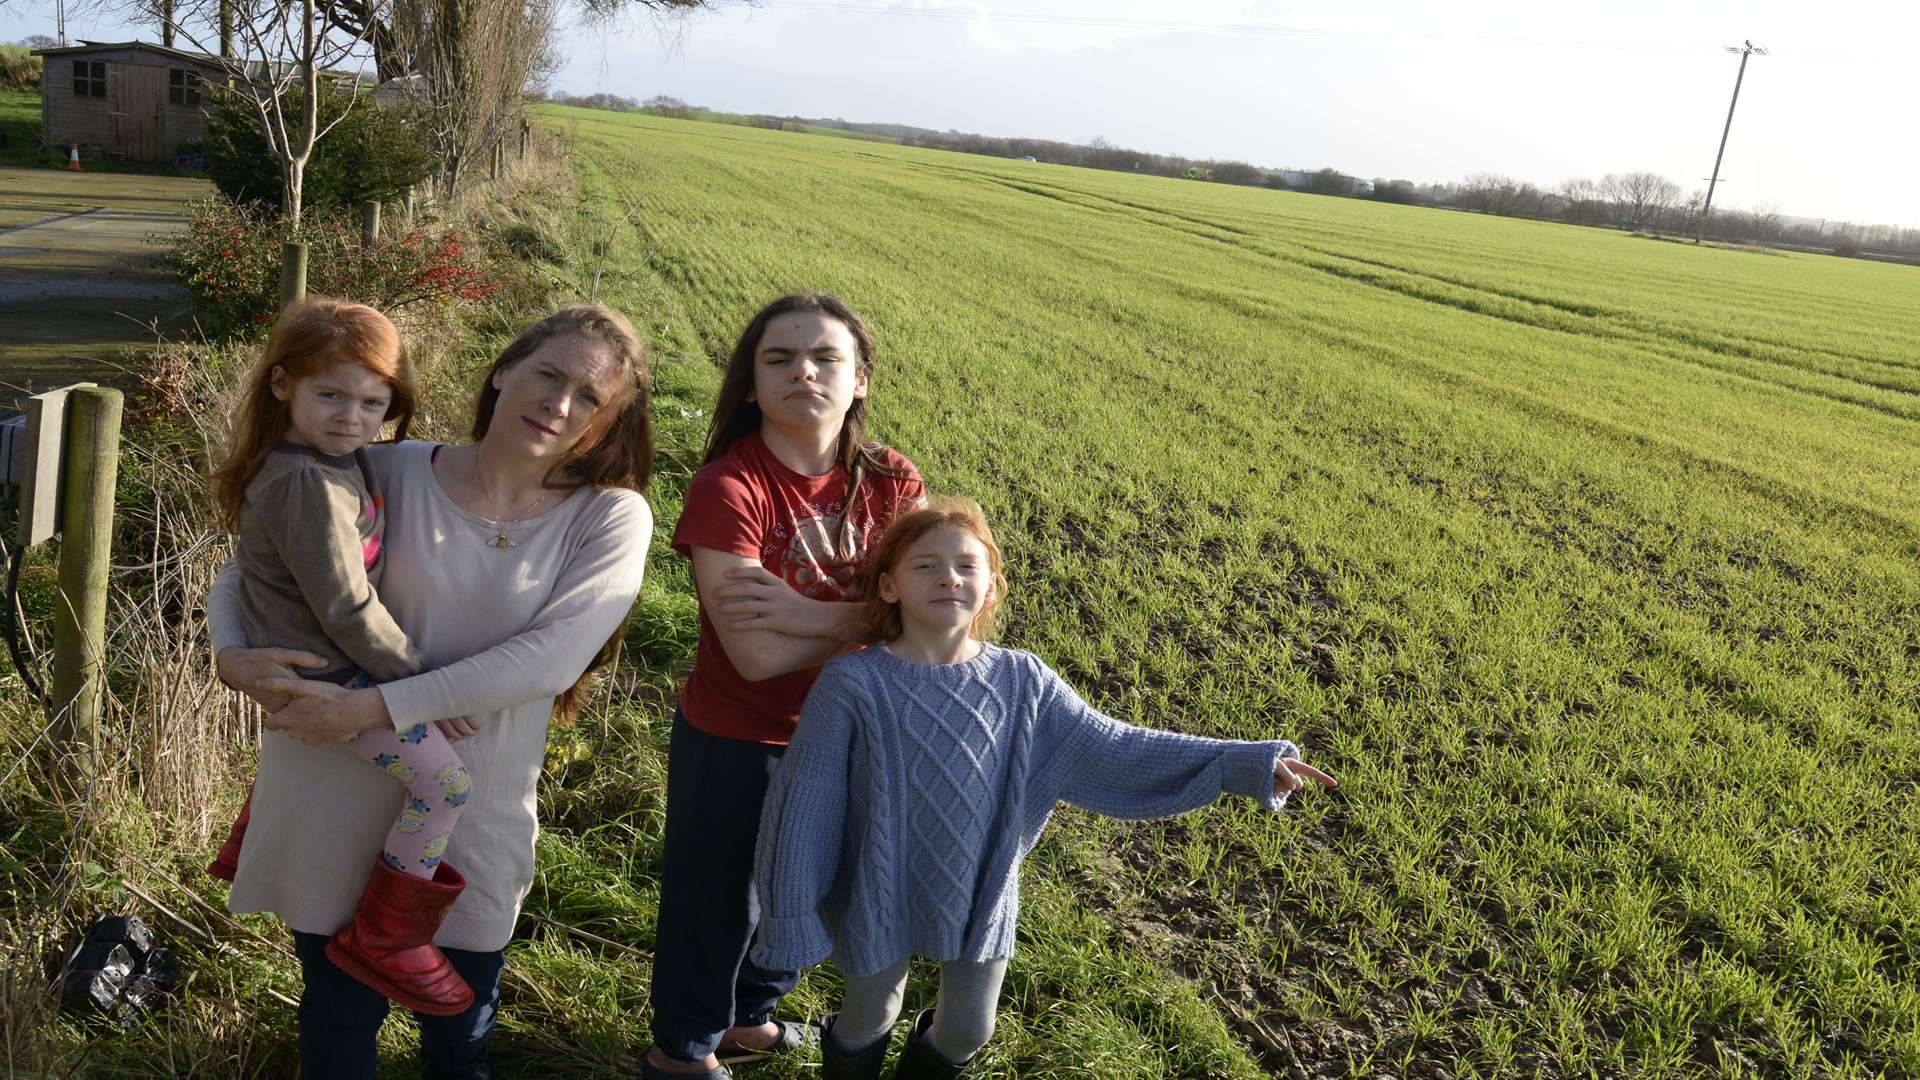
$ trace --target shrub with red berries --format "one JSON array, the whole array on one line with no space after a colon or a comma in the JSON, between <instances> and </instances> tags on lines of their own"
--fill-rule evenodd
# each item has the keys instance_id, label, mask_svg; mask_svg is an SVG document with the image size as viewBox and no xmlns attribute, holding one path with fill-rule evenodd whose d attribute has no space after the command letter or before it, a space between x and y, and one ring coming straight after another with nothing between
<instances>
[{"instance_id":1,"label":"shrub with red berries","mask_svg":"<svg viewBox=\"0 0 1920 1080\"><path fill-rule=\"evenodd\" d=\"M390 314L419 305L445 305L484 299L500 289L500 282L483 256L471 248L454 228L424 224L363 245L358 227L343 216L324 216L306 221L296 237L308 243L308 293L359 300ZM197 205L188 230L174 238L170 254L179 276L189 290L202 330L214 340L262 334L280 308L280 267L283 241L294 238L286 225L271 215L216 197Z\"/></svg>"}]
</instances>

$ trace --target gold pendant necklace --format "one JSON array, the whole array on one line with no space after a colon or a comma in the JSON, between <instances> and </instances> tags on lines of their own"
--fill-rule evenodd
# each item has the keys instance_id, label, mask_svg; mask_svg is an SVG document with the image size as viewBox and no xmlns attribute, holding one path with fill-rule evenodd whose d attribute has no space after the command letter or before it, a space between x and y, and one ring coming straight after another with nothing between
<instances>
[{"instance_id":1,"label":"gold pendant necklace","mask_svg":"<svg viewBox=\"0 0 1920 1080\"><path fill-rule=\"evenodd\" d=\"M502 550L517 546L507 533L506 526L522 523L531 509L548 493L544 486L520 510L517 515L509 519L499 518L487 519L496 529L496 536L488 542L489 546ZM476 482L486 498L488 509L497 512L497 503L491 493L479 464L478 446L476 446L473 467Z\"/></svg>"}]
</instances>

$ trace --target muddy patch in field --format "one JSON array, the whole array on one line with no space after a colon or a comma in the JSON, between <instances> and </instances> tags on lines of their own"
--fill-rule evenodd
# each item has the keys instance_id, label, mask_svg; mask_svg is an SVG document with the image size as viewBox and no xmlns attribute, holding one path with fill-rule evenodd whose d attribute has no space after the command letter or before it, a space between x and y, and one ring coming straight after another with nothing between
<instances>
[{"instance_id":1,"label":"muddy patch in field","mask_svg":"<svg viewBox=\"0 0 1920 1080\"><path fill-rule=\"evenodd\" d=\"M1390 942L1371 940L1370 932L1316 920L1301 897L1280 894L1259 882L1242 888L1227 907L1198 885L1166 887L1160 865L1170 847L1180 844L1164 822L1129 826L1106 850L1107 864L1080 882L1082 901L1103 910L1131 943L1169 969L1200 986L1271 1075L1293 1077L1364 1075L1449 1080L1460 1061L1472 1062L1481 1069L1556 1078L1562 1075L1548 1058L1524 1048L1503 1063L1487 1060L1465 1033L1477 1019L1511 1018L1531 1006L1531 992L1505 972L1492 939L1441 967L1420 970ZM1316 851L1343 844L1336 814L1302 842ZM1422 1038L1415 1030L1422 1016L1446 1016L1455 1034ZM1356 944L1375 958L1367 969L1356 958ZM1257 859L1253 851L1224 852L1225 859ZM1128 885L1128 881L1154 880L1154 890Z\"/></svg>"}]
</instances>

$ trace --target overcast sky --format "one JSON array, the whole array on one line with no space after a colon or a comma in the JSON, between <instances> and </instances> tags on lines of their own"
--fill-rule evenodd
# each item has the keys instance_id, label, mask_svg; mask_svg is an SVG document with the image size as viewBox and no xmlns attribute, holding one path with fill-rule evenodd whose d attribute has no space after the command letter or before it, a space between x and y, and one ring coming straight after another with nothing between
<instances>
[{"instance_id":1,"label":"overcast sky","mask_svg":"<svg viewBox=\"0 0 1920 1080\"><path fill-rule=\"evenodd\" d=\"M1535 0L1474 0L1454 5L1378 0L1364 6L1222 0L763 0L688 18L668 46L648 23L567 34L568 63L553 87L572 93L667 94L722 110L846 118L1083 142L1097 135L1139 150L1428 182L1489 170L1550 186L1570 177L1646 169L1698 188L1710 172L1739 58L1721 50L1749 38L1772 52L1750 61L1715 203L1722 205L1776 204L1789 215L1920 225L1920 140L1914 137L1920 4L1910 0L1611 0L1604 4L1543 4ZM0 39L51 31L51 0L14 0L0 16ZM72 25L71 36L115 37L116 26Z\"/></svg>"}]
</instances>

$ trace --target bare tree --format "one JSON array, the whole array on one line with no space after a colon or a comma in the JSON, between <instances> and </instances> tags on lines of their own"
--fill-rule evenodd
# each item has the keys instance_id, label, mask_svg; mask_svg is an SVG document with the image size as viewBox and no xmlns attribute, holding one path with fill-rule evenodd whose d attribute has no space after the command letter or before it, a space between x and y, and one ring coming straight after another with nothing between
<instances>
[{"instance_id":1,"label":"bare tree","mask_svg":"<svg viewBox=\"0 0 1920 1080\"><path fill-rule=\"evenodd\" d=\"M409 59L412 76L405 93L426 119L428 140L438 161L437 186L443 198L452 198L465 174L487 149L505 140L518 125L522 92L533 73L534 59L543 53L555 27L555 10L550 0L392 0L394 13L388 28L396 48Z\"/></svg>"},{"instance_id":2,"label":"bare tree","mask_svg":"<svg viewBox=\"0 0 1920 1080\"><path fill-rule=\"evenodd\" d=\"M1589 178L1574 178L1563 182L1556 192L1561 201L1561 217L1569 223L1587 225L1597 225L1603 223L1608 217L1607 199L1599 184Z\"/></svg>"},{"instance_id":3,"label":"bare tree","mask_svg":"<svg viewBox=\"0 0 1920 1080\"><path fill-rule=\"evenodd\" d=\"M1682 229L1692 228L1694 222L1701 222L1701 215L1705 212L1704 207L1705 194L1703 190L1696 189L1683 200L1671 207L1661 220L1655 223L1655 228Z\"/></svg>"},{"instance_id":4,"label":"bare tree","mask_svg":"<svg viewBox=\"0 0 1920 1080\"><path fill-rule=\"evenodd\" d=\"M1653 173L1643 171L1624 174L1608 174L1599 181L1600 192L1611 203L1618 223L1629 229L1654 228L1681 199L1681 188L1677 183Z\"/></svg>"},{"instance_id":5,"label":"bare tree","mask_svg":"<svg viewBox=\"0 0 1920 1080\"><path fill-rule=\"evenodd\" d=\"M1766 242L1778 239L1782 233L1783 217L1779 203L1765 202L1753 207L1751 212L1755 239Z\"/></svg>"},{"instance_id":6,"label":"bare tree","mask_svg":"<svg viewBox=\"0 0 1920 1080\"><path fill-rule=\"evenodd\" d=\"M339 69L362 66L367 57L363 34L340 27L321 0L187 0L169 9L178 34L201 51L212 54L203 38L232 39L217 57L226 87L220 92L226 104L253 108L283 175L285 216L297 227L302 219L304 174L315 145L357 105L360 83L357 75L347 76L349 108L323 125L319 116L322 78L342 79Z\"/></svg>"},{"instance_id":7,"label":"bare tree","mask_svg":"<svg viewBox=\"0 0 1920 1080\"><path fill-rule=\"evenodd\" d=\"M1486 213L1507 216L1529 216L1539 213L1546 197L1535 185L1502 175L1482 173L1469 176L1460 186L1457 198L1459 205Z\"/></svg>"},{"instance_id":8,"label":"bare tree","mask_svg":"<svg viewBox=\"0 0 1920 1080\"><path fill-rule=\"evenodd\" d=\"M694 118L694 109L684 100L673 96L661 94L651 97L642 104L642 108L655 115L669 118L690 119Z\"/></svg>"}]
</instances>

